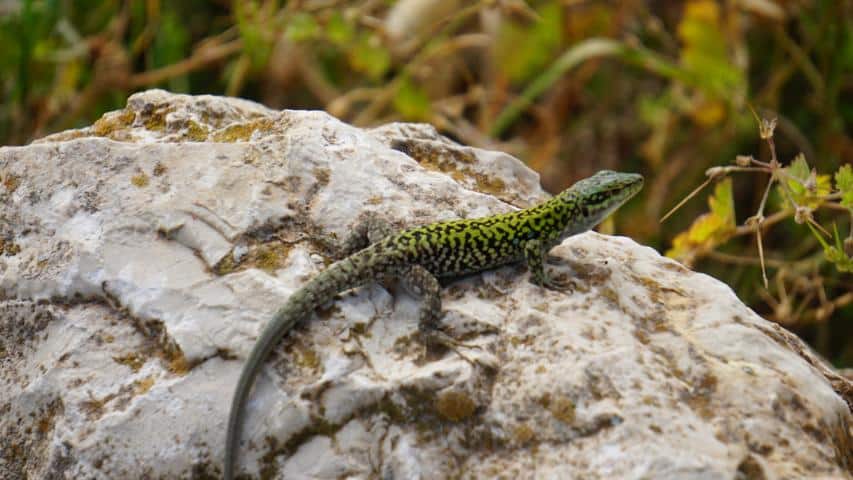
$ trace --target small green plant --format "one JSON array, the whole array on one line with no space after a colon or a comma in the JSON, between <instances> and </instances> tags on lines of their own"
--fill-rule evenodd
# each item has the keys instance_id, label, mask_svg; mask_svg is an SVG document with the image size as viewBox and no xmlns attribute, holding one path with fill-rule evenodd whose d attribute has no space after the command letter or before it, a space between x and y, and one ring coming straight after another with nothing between
<instances>
[{"instance_id":1,"label":"small green plant","mask_svg":"<svg viewBox=\"0 0 853 480\"><path fill-rule=\"evenodd\" d=\"M667 255L689 264L704 256L734 263L752 263L752 258L731 256L718 250L735 237L754 234L765 291L761 294L774 309L777 319L790 324L805 311L808 304L817 298L819 305L812 311L815 321L823 321L837 309L853 303L853 293L848 292L835 298L828 298L823 288L829 276L816 275L811 282L797 279L794 290L801 303L795 307L785 280L795 271L808 267L813 272L820 272L822 265L831 265L840 275L853 273L853 170L849 164L841 166L834 174L834 187L831 175L819 173L811 167L801 152L786 166L777 159L774 135L777 124L776 118L760 118L752 111L759 124L759 135L768 145L771 159L767 162L761 161L750 155L737 155L733 165L713 167L706 171L707 180L665 215L663 221L712 181L718 182L713 194L709 198L710 211L696 219L688 229L675 237ZM774 259L772 263L777 270L776 287L779 298L774 298L766 291L769 285L762 233L772 225L791 218L798 225L805 225L822 253L819 257L809 250L800 253L801 259L788 262ZM769 175L757 213L747 218L739 227L735 222L735 203L730 175L739 172ZM838 226L839 222L847 222L847 235L842 239ZM775 203L775 212L764 215L769 203ZM816 219L818 210L829 215L820 222ZM774 189L776 202L768 202ZM821 223L832 224L828 229Z\"/></svg>"}]
</instances>

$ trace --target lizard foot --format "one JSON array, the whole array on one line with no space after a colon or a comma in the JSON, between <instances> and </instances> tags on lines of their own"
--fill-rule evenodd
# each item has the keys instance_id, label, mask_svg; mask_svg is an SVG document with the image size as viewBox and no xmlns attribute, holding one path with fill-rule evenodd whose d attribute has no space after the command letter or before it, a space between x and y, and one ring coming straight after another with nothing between
<instances>
[{"instance_id":1,"label":"lizard foot","mask_svg":"<svg viewBox=\"0 0 853 480\"><path fill-rule=\"evenodd\" d=\"M579 288L574 279L568 278L558 278L546 277L545 281L541 282L537 282L532 277L530 282L549 290L572 293Z\"/></svg>"},{"instance_id":2,"label":"lizard foot","mask_svg":"<svg viewBox=\"0 0 853 480\"><path fill-rule=\"evenodd\" d=\"M425 347L425 353L428 357L442 350L449 350L453 352L465 361L474 367L481 367L491 371L497 370L497 366L496 362L481 358L479 355L475 358L465 354L461 349L474 349L482 351L482 347L478 345L463 342L456 339L441 330L421 331L420 334L421 340ZM491 358L491 355L485 356Z\"/></svg>"},{"instance_id":3,"label":"lizard foot","mask_svg":"<svg viewBox=\"0 0 853 480\"><path fill-rule=\"evenodd\" d=\"M553 266L562 266L570 264L564 257L548 254L544 258L544 263Z\"/></svg>"}]
</instances>

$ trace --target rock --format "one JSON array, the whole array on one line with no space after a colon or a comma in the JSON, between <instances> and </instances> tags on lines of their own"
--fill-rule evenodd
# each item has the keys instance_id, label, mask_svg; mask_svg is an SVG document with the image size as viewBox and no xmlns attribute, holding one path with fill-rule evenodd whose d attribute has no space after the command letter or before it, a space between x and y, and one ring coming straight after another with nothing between
<instances>
[{"instance_id":1,"label":"rock","mask_svg":"<svg viewBox=\"0 0 853 480\"><path fill-rule=\"evenodd\" d=\"M0 148L0 478L215 478L221 476L226 417L242 361L277 306L330 260L328 245L317 236L341 237L363 211L378 211L399 226L503 212L545 199L537 175L509 155L456 145L425 125L393 124L370 130L356 129L319 112L273 111L245 100L172 94L154 90L133 95L124 110L107 114L90 127L52 135L27 146ZM268 478L787 478L850 478L853 466L851 382L832 371L797 338L746 308L725 284L689 270L626 238L587 233L569 239L551 252L563 260L555 269L577 278L578 288L572 293L547 291L530 284L523 266L508 267L453 282L444 290L445 326L470 346L427 358L416 340L418 299L397 288L367 287L343 295L289 335L259 378L250 399L239 459L241 473Z\"/></svg>"}]
</instances>

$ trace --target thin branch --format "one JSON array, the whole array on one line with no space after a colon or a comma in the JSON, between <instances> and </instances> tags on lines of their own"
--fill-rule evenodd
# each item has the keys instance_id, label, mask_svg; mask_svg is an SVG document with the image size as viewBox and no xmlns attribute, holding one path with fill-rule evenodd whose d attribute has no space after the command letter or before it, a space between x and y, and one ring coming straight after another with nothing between
<instances>
[{"instance_id":1,"label":"thin branch","mask_svg":"<svg viewBox=\"0 0 853 480\"><path fill-rule=\"evenodd\" d=\"M136 74L130 77L128 85L131 89L160 83L171 78L181 76L204 67L208 65L219 61L239 51L243 48L242 40L237 39L228 43L204 48L197 50L193 56L173 64L158 69Z\"/></svg>"},{"instance_id":2,"label":"thin branch","mask_svg":"<svg viewBox=\"0 0 853 480\"><path fill-rule=\"evenodd\" d=\"M718 250L708 250L706 253L707 257L721 262L739 265L748 265L752 266L761 264L761 261L753 257L738 256L717 251ZM792 263L787 261L774 259L765 259L765 264L773 268L781 268L789 265ZM768 284L765 281L765 288L768 288Z\"/></svg>"},{"instance_id":3,"label":"thin branch","mask_svg":"<svg viewBox=\"0 0 853 480\"><path fill-rule=\"evenodd\" d=\"M809 58L797 44L797 43L790 38L782 27L774 28L775 37L797 64L814 89L814 90L820 102L825 96L825 87L821 74Z\"/></svg>"},{"instance_id":4,"label":"thin branch","mask_svg":"<svg viewBox=\"0 0 853 480\"><path fill-rule=\"evenodd\" d=\"M765 288L768 288L768 280L766 272L766 263L764 255L760 224L756 231L756 238L759 254L762 276Z\"/></svg>"},{"instance_id":5,"label":"thin branch","mask_svg":"<svg viewBox=\"0 0 853 480\"><path fill-rule=\"evenodd\" d=\"M762 220L760 225L756 224L758 223L739 226L737 226L732 236L740 236L754 233L759 228L766 228L787 218L792 214L792 210L782 210L771 215Z\"/></svg>"},{"instance_id":6,"label":"thin branch","mask_svg":"<svg viewBox=\"0 0 853 480\"><path fill-rule=\"evenodd\" d=\"M764 220L764 211L769 194L769 192L774 182L775 176L771 174L761 200L758 212L756 215L759 219L759 223L762 223Z\"/></svg>"},{"instance_id":7,"label":"thin branch","mask_svg":"<svg viewBox=\"0 0 853 480\"><path fill-rule=\"evenodd\" d=\"M688 201L697 194L706 186L713 180L713 177L709 177L699 186L695 189L683 199L660 219L660 223L663 223L670 216Z\"/></svg>"}]
</instances>

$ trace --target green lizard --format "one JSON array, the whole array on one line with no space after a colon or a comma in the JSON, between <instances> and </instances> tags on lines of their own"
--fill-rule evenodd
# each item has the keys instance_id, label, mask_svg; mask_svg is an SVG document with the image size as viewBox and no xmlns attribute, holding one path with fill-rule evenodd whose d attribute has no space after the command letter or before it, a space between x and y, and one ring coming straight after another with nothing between
<instances>
[{"instance_id":1,"label":"green lizard","mask_svg":"<svg viewBox=\"0 0 853 480\"><path fill-rule=\"evenodd\" d=\"M546 202L530 208L483 218L443 221L391 234L387 225L373 218L356 226L345 246L346 250L353 251L364 248L330 266L293 294L277 312L261 334L248 357L234 392L227 428L224 466L226 480L233 479L239 429L246 401L252 385L264 361L277 342L299 321L311 315L317 307L330 300L338 293L390 275L402 279L413 292L422 296L424 303L420 310L419 329L425 341L447 342L436 329L441 316L440 284L437 278L452 277L481 271L524 260L536 284L549 288L560 288L560 284L546 274L543 261L547 251L567 237L590 229L638 192L644 183L642 175L603 171L579 182Z\"/></svg>"}]
</instances>

